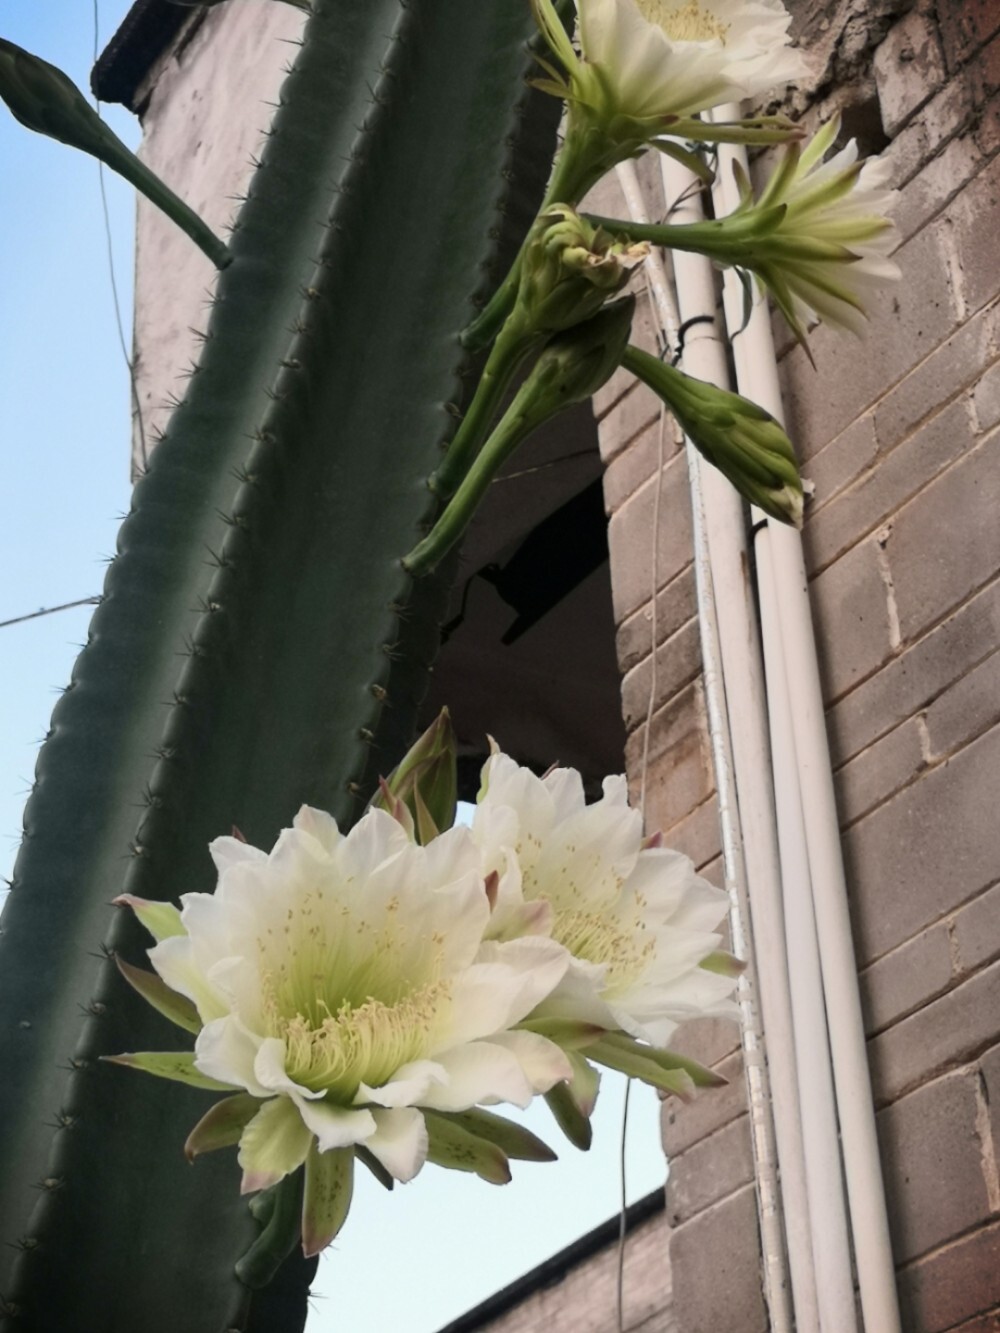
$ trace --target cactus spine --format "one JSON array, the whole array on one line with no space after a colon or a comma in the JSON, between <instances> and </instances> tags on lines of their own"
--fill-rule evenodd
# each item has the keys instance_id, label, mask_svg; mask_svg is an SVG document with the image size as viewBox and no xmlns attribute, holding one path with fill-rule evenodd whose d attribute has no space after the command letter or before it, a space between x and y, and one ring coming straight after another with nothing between
<instances>
[{"instance_id":1,"label":"cactus spine","mask_svg":"<svg viewBox=\"0 0 1000 1333\"><path fill-rule=\"evenodd\" d=\"M235 823L258 845L268 845L302 800L326 807L346 823L409 738L436 642L442 585L429 580L413 587L398 562L430 518L426 477L435 468L464 366L459 338L475 291L514 253L544 191L558 107L525 101L529 7L497 0L318 0L230 247L199 368L137 493L85 648L40 757L0 945L2 1161L0 1165L0 1326L5 1332L293 1329L304 1322L307 1269L293 1258L272 1287L255 1296L234 1277L234 1265L256 1236L231 1153L186 1165L180 1147L204 1100L197 1093L94 1064L102 1053L175 1044L177 1034L129 992L106 955L141 956L130 916L107 905L121 890L156 899L212 887L206 842Z\"/></svg>"}]
</instances>

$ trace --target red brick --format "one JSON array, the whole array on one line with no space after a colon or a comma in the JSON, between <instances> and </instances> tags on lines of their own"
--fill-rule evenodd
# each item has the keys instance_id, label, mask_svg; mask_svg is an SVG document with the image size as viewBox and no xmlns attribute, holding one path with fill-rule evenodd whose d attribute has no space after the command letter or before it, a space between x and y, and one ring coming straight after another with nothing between
<instances>
[{"instance_id":1,"label":"red brick","mask_svg":"<svg viewBox=\"0 0 1000 1333\"><path fill-rule=\"evenodd\" d=\"M996 1043L996 1016L1000 1011L1000 964L994 963L869 1041L868 1050L877 1105L889 1103L934 1076L945 1073L977 1057Z\"/></svg>"},{"instance_id":2,"label":"red brick","mask_svg":"<svg viewBox=\"0 0 1000 1333\"><path fill-rule=\"evenodd\" d=\"M973 442L973 431L967 400L960 398L953 401L892 450L879 455L867 471L806 524L804 538L811 568L822 569L867 533L874 529L953 461L970 448Z\"/></svg>"},{"instance_id":3,"label":"red brick","mask_svg":"<svg viewBox=\"0 0 1000 1333\"><path fill-rule=\"evenodd\" d=\"M697 1142L707 1137L746 1112L746 1087L741 1056L738 1052L725 1057L717 1067L717 1072L729 1080L724 1087L701 1090L690 1102L681 1102L677 1097L669 1096L663 1102L661 1117L661 1135L664 1151L671 1160Z\"/></svg>"},{"instance_id":4,"label":"red brick","mask_svg":"<svg viewBox=\"0 0 1000 1333\"><path fill-rule=\"evenodd\" d=\"M667 1189L667 1211L671 1226L676 1228L706 1208L726 1197L753 1179L753 1162L748 1116L742 1115L683 1152L671 1157Z\"/></svg>"},{"instance_id":5,"label":"red brick","mask_svg":"<svg viewBox=\"0 0 1000 1333\"><path fill-rule=\"evenodd\" d=\"M614 572L613 595L615 620L618 624L651 596L654 582L654 560L651 548L655 508L657 479L653 478L626 501L612 516L608 529L611 565ZM659 529L655 574L656 586L662 587L691 561L692 524L685 455L680 453L666 466L660 482Z\"/></svg>"},{"instance_id":6,"label":"red brick","mask_svg":"<svg viewBox=\"0 0 1000 1333\"><path fill-rule=\"evenodd\" d=\"M977 1075L965 1072L937 1079L883 1110L877 1118L894 1251L897 1262L906 1262L943 1244L990 1217L990 1198L981 1167L981 1144L977 1129Z\"/></svg>"},{"instance_id":7,"label":"red brick","mask_svg":"<svg viewBox=\"0 0 1000 1333\"><path fill-rule=\"evenodd\" d=\"M674 1311L678 1328L687 1333L767 1333L769 1323L763 1300L760 1281L760 1245L754 1189L750 1185L671 1232L670 1253L674 1279Z\"/></svg>"},{"instance_id":8,"label":"red brick","mask_svg":"<svg viewBox=\"0 0 1000 1333\"><path fill-rule=\"evenodd\" d=\"M683 690L654 714L648 758L649 765L646 786L646 811L648 827L668 830L708 797L714 788L705 721L702 685L697 681ZM641 772L644 754L645 723L632 733L626 745L627 771L635 776Z\"/></svg>"},{"instance_id":9,"label":"red brick","mask_svg":"<svg viewBox=\"0 0 1000 1333\"><path fill-rule=\"evenodd\" d=\"M946 78L944 60L935 25L925 12L916 9L894 25L876 51L874 59L874 70L883 125L890 138L922 106Z\"/></svg>"},{"instance_id":10,"label":"red brick","mask_svg":"<svg viewBox=\"0 0 1000 1333\"><path fill-rule=\"evenodd\" d=\"M977 1315L996 1309L1000 1296L1000 1223L974 1233L902 1270L899 1277L904 1327L924 1333L942 1333Z\"/></svg>"},{"instance_id":11,"label":"red brick","mask_svg":"<svg viewBox=\"0 0 1000 1333\"><path fill-rule=\"evenodd\" d=\"M1000 12L994 0L948 0L938 7L939 21L943 46L949 68L953 70L970 57L1000 26Z\"/></svg>"},{"instance_id":12,"label":"red brick","mask_svg":"<svg viewBox=\"0 0 1000 1333\"><path fill-rule=\"evenodd\" d=\"M943 915L966 902L995 880L1000 862L1000 822L997 818L997 775L1000 770L1000 728L995 728L945 763L928 772L849 830L844 839L854 910L855 929L860 959L867 962L891 950Z\"/></svg>"},{"instance_id":13,"label":"red brick","mask_svg":"<svg viewBox=\"0 0 1000 1333\"><path fill-rule=\"evenodd\" d=\"M868 540L848 551L813 580L810 590L816 623L824 696L830 700L840 697L878 669L892 654L891 624L886 588L880 568L879 552L875 541Z\"/></svg>"},{"instance_id":14,"label":"red brick","mask_svg":"<svg viewBox=\"0 0 1000 1333\"><path fill-rule=\"evenodd\" d=\"M879 959L861 973L860 982L866 1029L869 1034L879 1032L925 1005L953 985L953 971L948 928L945 923L938 923Z\"/></svg>"},{"instance_id":15,"label":"red brick","mask_svg":"<svg viewBox=\"0 0 1000 1333\"><path fill-rule=\"evenodd\" d=\"M988 437L937 478L894 516L886 551L893 580L900 629L904 642L915 638L994 576L1000 563L1000 432Z\"/></svg>"},{"instance_id":16,"label":"red brick","mask_svg":"<svg viewBox=\"0 0 1000 1333\"><path fill-rule=\"evenodd\" d=\"M976 594L948 618L829 710L828 729L836 764L842 763L931 701L992 653L1000 641L1000 578Z\"/></svg>"},{"instance_id":17,"label":"red brick","mask_svg":"<svg viewBox=\"0 0 1000 1333\"><path fill-rule=\"evenodd\" d=\"M658 645L674 634L697 613L695 583L693 565L690 564L662 588L657 597L656 614L656 636ZM623 674L651 653L653 631L652 602L648 601L624 621L617 631L617 646L619 666Z\"/></svg>"}]
</instances>

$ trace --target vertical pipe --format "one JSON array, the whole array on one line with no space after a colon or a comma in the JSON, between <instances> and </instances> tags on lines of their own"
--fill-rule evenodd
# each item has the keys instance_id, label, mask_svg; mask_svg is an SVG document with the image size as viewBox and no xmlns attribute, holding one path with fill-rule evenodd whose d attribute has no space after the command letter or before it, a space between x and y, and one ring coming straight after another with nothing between
<instances>
[{"instance_id":1,"label":"vertical pipe","mask_svg":"<svg viewBox=\"0 0 1000 1333\"><path fill-rule=\"evenodd\" d=\"M689 444L687 454L692 496L695 571L707 712L718 798L725 878L731 904L729 919L732 947L749 964L738 989L743 1049L763 1257L764 1292L773 1333L789 1333L793 1326L790 1285L785 1253L783 1212L771 1104L770 1081L764 1046L764 1033L757 1001L760 991L747 890L747 871L733 760L730 720L723 683L719 628L709 556L699 457ZM648 265L651 296L667 345L675 345L679 329L675 301L659 255L653 254ZM634 165L628 161L617 169L629 214L637 221L649 221Z\"/></svg>"},{"instance_id":2,"label":"vertical pipe","mask_svg":"<svg viewBox=\"0 0 1000 1333\"><path fill-rule=\"evenodd\" d=\"M863 1316L868 1333L899 1333L901 1326L869 1070L824 709L801 538L791 527L768 521L757 543L767 542L772 559L773 587L766 592L774 598L785 664L819 947L851 1223ZM748 327L734 343L740 389L781 420L782 403L766 302L757 295ZM720 147L720 181L722 190L730 189L731 163L743 152L737 147ZM721 119L730 117L734 108L721 107L714 113Z\"/></svg>"},{"instance_id":3,"label":"vertical pipe","mask_svg":"<svg viewBox=\"0 0 1000 1333\"><path fill-rule=\"evenodd\" d=\"M709 563L717 606L725 688L730 714L735 774L743 834L750 908L752 915L765 1032L794 1310L798 1333L816 1333L819 1322L788 974L779 858L762 657L750 571L744 501L716 469L699 467L705 507ZM672 258L681 322L700 320L687 330L681 366L688 373L726 389L729 383L728 365L716 322L716 284L712 264L701 255L678 253ZM663 156L661 169L666 205L673 223L700 222L704 216L699 182L683 165Z\"/></svg>"}]
</instances>

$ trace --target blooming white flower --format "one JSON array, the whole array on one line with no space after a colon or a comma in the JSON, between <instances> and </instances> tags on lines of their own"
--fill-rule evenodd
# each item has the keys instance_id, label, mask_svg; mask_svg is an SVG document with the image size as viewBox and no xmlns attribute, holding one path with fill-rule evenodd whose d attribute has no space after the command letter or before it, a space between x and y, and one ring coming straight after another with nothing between
<instances>
[{"instance_id":1,"label":"blooming white flower","mask_svg":"<svg viewBox=\"0 0 1000 1333\"><path fill-rule=\"evenodd\" d=\"M644 840L640 813L629 808L624 777L606 778L601 799L587 806L579 773L559 767L541 779L499 752L488 760L472 830L487 868L497 872L492 933L503 939L528 931L544 931L568 950L573 958L565 977L532 1015L532 1021L571 1022L610 1032L623 1032L659 1048L665 1046L681 1022L694 1016L732 1014L733 977L702 966L717 955L721 941L717 929L727 910L727 896L696 874L688 857Z\"/></svg>"},{"instance_id":2,"label":"blooming white flower","mask_svg":"<svg viewBox=\"0 0 1000 1333\"><path fill-rule=\"evenodd\" d=\"M801 55L787 44L790 15L778 0L599 0L577 0L580 40L584 60L599 76L609 102L617 112L637 120L652 121L671 116L689 116L710 107L755 96L799 77L805 71Z\"/></svg>"},{"instance_id":3,"label":"blooming white flower","mask_svg":"<svg viewBox=\"0 0 1000 1333\"><path fill-rule=\"evenodd\" d=\"M757 269L794 330L801 335L803 324L820 319L858 333L864 329L866 301L874 287L900 279L900 269L886 256L899 240L897 230L887 217L897 196L888 186L891 164L874 158L859 164L855 139L827 160L823 160L839 132L839 118L833 118L814 137L803 151L796 144L790 147L754 206L747 192L735 217L753 207L759 216L783 212L772 234L774 257L764 273Z\"/></svg>"},{"instance_id":4,"label":"blooming white flower","mask_svg":"<svg viewBox=\"0 0 1000 1333\"><path fill-rule=\"evenodd\" d=\"M800 54L788 45L790 16L779 0L577 0L580 57L567 37L550 0L533 0L537 21L565 71L564 79L556 72L539 86L568 99L572 109L586 108L586 117L612 133L622 133L621 121L628 122L636 142L648 141L660 133L688 133L691 117L710 107L755 96L801 76L806 68Z\"/></svg>"},{"instance_id":5,"label":"blooming white flower","mask_svg":"<svg viewBox=\"0 0 1000 1333\"><path fill-rule=\"evenodd\" d=\"M553 939L539 938L483 943L491 920L480 860L466 829L453 829L420 848L387 812L372 809L345 837L329 815L304 807L268 855L234 838L219 838L210 848L220 876L216 894L188 893L172 919L133 900L138 915L160 938L148 955L167 988L191 1002L203 1024L192 1055L122 1057L151 1072L242 1093L210 1113L191 1137L191 1152L239 1140L244 1193L271 1185L306 1162L305 1248L312 1254L328 1242L347 1209L328 1208L326 1221L309 1218L310 1199L335 1188L327 1176L336 1160L346 1171L356 1147L399 1181L412 1179L428 1155L428 1129L423 1112L453 1113L506 1100L522 1107L571 1073L565 1054L550 1041L532 1032L510 1030L547 996L566 971L568 955ZM460 1132L444 1120L441 1132ZM310 1194L311 1172L320 1183Z\"/></svg>"}]
</instances>

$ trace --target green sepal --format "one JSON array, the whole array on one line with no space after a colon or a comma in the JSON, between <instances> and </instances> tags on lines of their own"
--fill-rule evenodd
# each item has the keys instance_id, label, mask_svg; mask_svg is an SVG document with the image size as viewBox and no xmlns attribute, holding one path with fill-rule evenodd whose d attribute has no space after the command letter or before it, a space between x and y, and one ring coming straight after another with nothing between
<instances>
[{"instance_id":1,"label":"green sepal","mask_svg":"<svg viewBox=\"0 0 1000 1333\"><path fill-rule=\"evenodd\" d=\"M573 1096L567 1082L558 1083L543 1096L559 1127L572 1145L585 1152L591 1148L593 1133L591 1123Z\"/></svg>"},{"instance_id":2,"label":"green sepal","mask_svg":"<svg viewBox=\"0 0 1000 1333\"><path fill-rule=\"evenodd\" d=\"M447 1120L478 1138L494 1145L509 1159L540 1162L557 1160L557 1155L548 1145L525 1127L502 1116L476 1107L466 1112L448 1113L439 1112L434 1114Z\"/></svg>"},{"instance_id":3,"label":"green sepal","mask_svg":"<svg viewBox=\"0 0 1000 1333\"><path fill-rule=\"evenodd\" d=\"M196 1069L194 1063L194 1052L142 1052L100 1057L102 1061L140 1070L168 1080L181 1082L193 1087L214 1091L232 1092L232 1085L210 1078Z\"/></svg>"},{"instance_id":4,"label":"green sepal","mask_svg":"<svg viewBox=\"0 0 1000 1333\"><path fill-rule=\"evenodd\" d=\"M314 1140L305 1163L305 1190L302 1217L302 1243L304 1255L308 1258L318 1254L332 1242L346 1221L353 1195L354 1148L332 1149L326 1152L320 1152Z\"/></svg>"},{"instance_id":5,"label":"green sepal","mask_svg":"<svg viewBox=\"0 0 1000 1333\"><path fill-rule=\"evenodd\" d=\"M239 1093L215 1103L197 1123L191 1131L184 1145L185 1156L192 1162L199 1155L237 1144L247 1124L257 1114L262 1101L248 1093Z\"/></svg>"},{"instance_id":6,"label":"green sepal","mask_svg":"<svg viewBox=\"0 0 1000 1333\"><path fill-rule=\"evenodd\" d=\"M427 1161L445 1168L473 1173L489 1183L498 1184L510 1183L511 1175L507 1156L497 1145L464 1128L448 1116L426 1110L424 1114L428 1133L428 1150Z\"/></svg>"},{"instance_id":7,"label":"green sepal","mask_svg":"<svg viewBox=\"0 0 1000 1333\"><path fill-rule=\"evenodd\" d=\"M693 1089L725 1086L727 1082L725 1078L697 1062L668 1050L641 1044L624 1033L609 1033L587 1053L593 1060L686 1099L693 1095Z\"/></svg>"},{"instance_id":8,"label":"green sepal","mask_svg":"<svg viewBox=\"0 0 1000 1333\"><path fill-rule=\"evenodd\" d=\"M746 969L747 963L726 950L719 950L711 953L704 958L699 965L704 970L731 978L736 978L742 975Z\"/></svg>"},{"instance_id":9,"label":"green sepal","mask_svg":"<svg viewBox=\"0 0 1000 1333\"><path fill-rule=\"evenodd\" d=\"M522 1029L545 1037L566 1051L574 1051L584 1049L597 1040L606 1032L605 1028L577 1020L558 1018L542 1018L523 1020L518 1026Z\"/></svg>"},{"instance_id":10,"label":"green sepal","mask_svg":"<svg viewBox=\"0 0 1000 1333\"><path fill-rule=\"evenodd\" d=\"M165 939L188 934L181 920L179 909L173 903L143 899L131 894L122 894L112 900L112 904L116 906L129 907L141 924L158 943Z\"/></svg>"},{"instance_id":11,"label":"green sepal","mask_svg":"<svg viewBox=\"0 0 1000 1333\"><path fill-rule=\"evenodd\" d=\"M170 1021L186 1031L196 1034L201 1031L203 1024L196 1007L189 999L170 988L157 973L135 967L116 954L115 961L122 976L144 1000Z\"/></svg>"}]
</instances>

